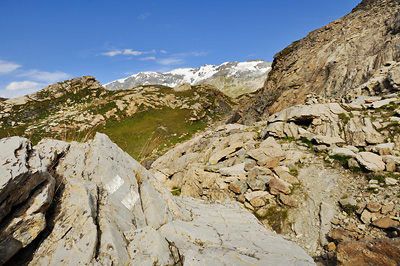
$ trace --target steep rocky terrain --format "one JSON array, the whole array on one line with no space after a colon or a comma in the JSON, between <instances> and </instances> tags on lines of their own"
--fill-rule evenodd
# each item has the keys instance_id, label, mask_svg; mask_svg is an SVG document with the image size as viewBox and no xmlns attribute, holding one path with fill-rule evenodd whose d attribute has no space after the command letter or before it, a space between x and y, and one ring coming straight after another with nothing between
<instances>
[{"instance_id":1,"label":"steep rocky terrain","mask_svg":"<svg viewBox=\"0 0 400 266\"><path fill-rule=\"evenodd\" d=\"M278 235L263 228L256 218L232 202L222 204L206 202L190 198L183 198L174 197L142 166L109 140L105 134L96 134L94 139L86 143L67 142L52 140L43 140L35 147L26 139L18 137L7 138L0 140L0 149L7 152L0 153L0 213L0 265L219 265L275 265L315 265L312 259L301 248Z\"/></svg>"},{"instance_id":2,"label":"steep rocky terrain","mask_svg":"<svg viewBox=\"0 0 400 266\"><path fill-rule=\"evenodd\" d=\"M400 0L364 0L348 15L310 33L304 38L294 42L274 56L274 60L263 89L258 98L251 104L244 108L243 115L245 123L250 124L258 119L265 113L274 113L286 107L303 103L309 93L315 93L331 100L337 100L349 94L349 90L358 89L363 95L374 95L377 91L398 89L399 65L395 65L388 71L384 68L399 61L400 49ZM364 84L374 76L374 83Z\"/></svg>"},{"instance_id":3,"label":"steep rocky terrain","mask_svg":"<svg viewBox=\"0 0 400 266\"><path fill-rule=\"evenodd\" d=\"M239 101L228 97L211 85L192 86L184 83L173 88L160 85L139 86L124 90L106 90L92 77L79 78L50 86L32 95L0 101L0 137L15 135L30 137L34 144L21 137L3 138L0 142L0 192L0 265L216 265L400 265L400 65L399 58L400 4L398 0L363 0L350 14L311 33L305 38L294 43L276 55L263 90L256 100L239 109L227 120L222 119ZM146 161L147 170L121 150L126 151L139 159L154 155L154 160ZM83 143L44 139L39 142L42 137L54 137L64 140L78 140ZM109 137L95 131L107 133Z\"/></svg>"},{"instance_id":4,"label":"steep rocky terrain","mask_svg":"<svg viewBox=\"0 0 400 266\"><path fill-rule=\"evenodd\" d=\"M130 89L137 86L146 85L161 85L171 87L175 87L184 83L192 85L211 84L230 97L236 98L244 94L251 93L262 87L264 83L266 75L271 68L271 63L260 60L251 60L244 62L226 62L218 66L212 65L207 65L196 68L184 68L176 69L166 73L154 72L141 72L126 78L114 81L104 85L108 89L112 90L119 89Z\"/></svg>"},{"instance_id":5,"label":"steep rocky terrain","mask_svg":"<svg viewBox=\"0 0 400 266\"><path fill-rule=\"evenodd\" d=\"M344 265L358 265L357 260L370 260L367 265L386 265L395 262L399 245L389 237L398 236L400 228L400 196L398 188L400 180L400 94L390 94L377 97L359 97L350 103L312 103L287 108L263 121L252 126L229 124L210 129L190 140L177 146L155 161L150 171L177 195L213 200L237 200L241 206L257 217L267 228L283 234L302 247L319 262L326 264L337 262ZM363 255L367 245L372 245L376 249L368 255ZM382 250L378 246L381 240L388 246ZM359 252L350 249L351 245L359 246ZM344 240L355 242L348 246ZM355 240L372 241L359 242Z\"/></svg>"},{"instance_id":6,"label":"steep rocky terrain","mask_svg":"<svg viewBox=\"0 0 400 266\"><path fill-rule=\"evenodd\" d=\"M45 137L56 138L62 140L85 140L91 137L97 131L106 133L114 141L126 151L137 159L141 159L156 154L159 150L189 138L197 131L203 129L209 124L228 113L234 104L231 99L211 85L201 85L195 86L185 85L172 88L161 86L140 86L127 90L119 90L111 91L107 90L92 76L77 78L51 85L33 94L0 102L0 138L15 135L27 137L35 143Z\"/></svg>"}]
</instances>

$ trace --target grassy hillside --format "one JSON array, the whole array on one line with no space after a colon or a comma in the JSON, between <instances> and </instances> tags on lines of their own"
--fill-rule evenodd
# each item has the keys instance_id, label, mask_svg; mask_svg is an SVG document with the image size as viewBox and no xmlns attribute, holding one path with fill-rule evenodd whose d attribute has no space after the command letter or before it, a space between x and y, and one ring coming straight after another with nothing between
<instances>
[{"instance_id":1,"label":"grassy hillside","mask_svg":"<svg viewBox=\"0 0 400 266\"><path fill-rule=\"evenodd\" d=\"M79 78L49 86L43 90L27 97L26 101L22 104L17 104L10 101L0 102L0 138L17 135L29 138L34 144L44 138L53 138L68 141L84 141L90 138L97 132L105 133L124 150L139 161L161 153L170 147L189 138L230 111L233 104L230 98L226 96L213 87L208 85L194 86L187 90L179 91L163 86L140 86L130 90L110 91L105 89L96 81L88 82Z\"/></svg>"}]
</instances>

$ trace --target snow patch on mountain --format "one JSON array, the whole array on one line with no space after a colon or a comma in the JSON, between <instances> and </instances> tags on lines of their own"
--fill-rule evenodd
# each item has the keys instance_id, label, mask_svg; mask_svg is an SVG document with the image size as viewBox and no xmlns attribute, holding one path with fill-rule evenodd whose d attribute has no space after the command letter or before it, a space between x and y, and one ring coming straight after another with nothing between
<instances>
[{"instance_id":1,"label":"snow patch on mountain","mask_svg":"<svg viewBox=\"0 0 400 266\"><path fill-rule=\"evenodd\" d=\"M252 92L261 87L265 80L268 72L271 68L271 63L260 60L252 60L244 62L226 62L218 66L214 65L205 65L198 68L179 68L165 73L155 72L141 72L137 74L105 84L104 87L111 90L124 89L130 89L137 86L144 85L162 85L170 87L175 87L183 83L188 83L192 85L206 84L210 84L215 86L229 96L236 97L248 92Z\"/></svg>"}]
</instances>

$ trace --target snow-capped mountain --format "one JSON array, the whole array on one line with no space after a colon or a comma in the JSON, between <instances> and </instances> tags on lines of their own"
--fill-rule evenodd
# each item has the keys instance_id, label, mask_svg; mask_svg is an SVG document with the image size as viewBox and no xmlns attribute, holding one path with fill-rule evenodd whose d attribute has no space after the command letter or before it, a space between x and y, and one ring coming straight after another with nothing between
<instances>
[{"instance_id":1,"label":"snow-capped mountain","mask_svg":"<svg viewBox=\"0 0 400 266\"><path fill-rule=\"evenodd\" d=\"M179 68L166 73L154 72L141 72L126 78L114 81L104 85L104 87L110 90L123 89L129 89L141 85L162 85L172 87L185 83L193 85L206 84L210 84L215 86L226 94L232 97L237 97L243 94L252 92L262 87L267 76L267 72L271 69L271 62L267 62L260 60L252 60L244 62L226 62L218 66L214 65L205 65L198 68Z\"/></svg>"}]
</instances>

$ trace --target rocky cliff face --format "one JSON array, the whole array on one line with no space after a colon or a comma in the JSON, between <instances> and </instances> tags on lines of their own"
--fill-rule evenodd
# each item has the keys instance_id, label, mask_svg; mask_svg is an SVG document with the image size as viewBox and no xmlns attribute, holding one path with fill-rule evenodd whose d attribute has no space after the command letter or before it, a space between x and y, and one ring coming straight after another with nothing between
<instances>
[{"instance_id":1,"label":"rocky cliff face","mask_svg":"<svg viewBox=\"0 0 400 266\"><path fill-rule=\"evenodd\" d=\"M315 265L312 260L302 249L278 235L263 228L256 218L234 203L217 204L188 198L184 199L172 196L148 171L114 144L103 134L97 134L93 140L86 143L69 143L52 140L44 140L34 147L26 139L15 137L0 140L0 147L2 151L0 158L0 265L185 265L283 265Z\"/></svg>"},{"instance_id":2,"label":"rocky cliff face","mask_svg":"<svg viewBox=\"0 0 400 266\"><path fill-rule=\"evenodd\" d=\"M261 93L253 103L245 108L243 116L246 123L250 123L261 117L265 113L274 113L286 107L303 103L309 93L315 93L332 100L344 97L350 89L354 89L362 85L375 75L379 74L382 68L400 60L400 0L378 0L374 1L364 0L348 15L310 33L304 38L293 43L275 55L272 67ZM376 80L377 89L393 90L388 74L380 79L380 83ZM398 67L392 71L399 73ZM370 87L364 93L370 93Z\"/></svg>"},{"instance_id":3,"label":"rocky cliff face","mask_svg":"<svg viewBox=\"0 0 400 266\"><path fill-rule=\"evenodd\" d=\"M226 62L218 66L214 65L207 65L196 68L184 68L176 69L166 73L154 72L141 72L126 78L114 81L104 85L108 89L112 90L119 89L130 89L137 86L144 85L160 85L174 87L184 83L192 85L209 84L214 86L227 95L235 98L244 94L253 92L262 87L265 80L266 75L271 68L271 63L260 60L253 60L244 62Z\"/></svg>"}]
</instances>

